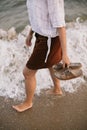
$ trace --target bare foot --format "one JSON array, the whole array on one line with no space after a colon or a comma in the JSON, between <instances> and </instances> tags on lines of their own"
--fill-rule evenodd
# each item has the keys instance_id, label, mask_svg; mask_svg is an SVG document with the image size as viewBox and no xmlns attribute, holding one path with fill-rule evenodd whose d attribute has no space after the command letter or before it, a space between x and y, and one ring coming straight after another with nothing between
<instances>
[{"instance_id":1,"label":"bare foot","mask_svg":"<svg viewBox=\"0 0 87 130\"><path fill-rule=\"evenodd\" d=\"M12 106L16 111L21 112L22 112L31 108L32 108L32 103L30 104L25 102L19 105Z\"/></svg>"},{"instance_id":2,"label":"bare foot","mask_svg":"<svg viewBox=\"0 0 87 130\"><path fill-rule=\"evenodd\" d=\"M58 90L50 89L46 91L46 94L57 95L62 96L63 94L61 90Z\"/></svg>"}]
</instances>

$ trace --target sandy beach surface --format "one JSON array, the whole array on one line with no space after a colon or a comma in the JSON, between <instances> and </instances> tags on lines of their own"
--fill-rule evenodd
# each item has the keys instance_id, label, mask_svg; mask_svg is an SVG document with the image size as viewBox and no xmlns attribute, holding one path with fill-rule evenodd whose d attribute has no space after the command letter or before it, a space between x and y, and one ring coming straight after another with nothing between
<instances>
[{"instance_id":1,"label":"sandy beach surface","mask_svg":"<svg viewBox=\"0 0 87 130\"><path fill-rule=\"evenodd\" d=\"M72 93L74 94L64 92L64 94L62 97L50 95L45 95L47 94L43 91L41 95L39 96L35 96L34 99L34 103L33 108L22 113L19 113L14 110L13 109L11 106L18 103L18 101L15 101L12 99L0 97L0 130L87 130L87 86L83 86L83 85L76 91L78 92Z\"/></svg>"}]
</instances>

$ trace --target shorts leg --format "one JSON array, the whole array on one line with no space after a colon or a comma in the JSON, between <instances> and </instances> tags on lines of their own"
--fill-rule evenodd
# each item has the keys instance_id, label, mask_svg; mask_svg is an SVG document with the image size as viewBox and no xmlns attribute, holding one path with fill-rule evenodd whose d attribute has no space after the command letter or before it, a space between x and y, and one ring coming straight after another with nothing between
<instances>
[{"instance_id":1,"label":"shorts leg","mask_svg":"<svg viewBox=\"0 0 87 130\"><path fill-rule=\"evenodd\" d=\"M50 53L49 54L46 66L48 67L52 67L55 63L56 64L61 61L62 57L62 52L60 40L58 35L57 37L53 38L52 37L51 44Z\"/></svg>"},{"instance_id":2,"label":"shorts leg","mask_svg":"<svg viewBox=\"0 0 87 130\"><path fill-rule=\"evenodd\" d=\"M27 62L26 66L30 69L34 69L32 70L44 68L46 67L45 59L47 52L48 48L47 43L47 39L49 38L36 34L36 39L35 46L33 52L31 56Z\"/></svg>"}]
</instances>

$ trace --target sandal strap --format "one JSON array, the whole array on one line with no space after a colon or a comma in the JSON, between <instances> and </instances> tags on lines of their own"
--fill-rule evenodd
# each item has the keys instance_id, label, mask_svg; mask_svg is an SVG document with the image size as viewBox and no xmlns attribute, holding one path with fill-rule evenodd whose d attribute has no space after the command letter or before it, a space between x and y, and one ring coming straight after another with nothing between
<instances>
[{"instance_id":1,"label":"sandal strap","mask_svg":"<svg viewBox=\"0 0 87 130\"><path fill-rule=\"evenodd\" d=\"M71 74L76 77L77 77L77 73L75 72L78 70L73 70L69 68L68 68L61 74L64 75L69 76Z\"/></svg>"}]
</instances>

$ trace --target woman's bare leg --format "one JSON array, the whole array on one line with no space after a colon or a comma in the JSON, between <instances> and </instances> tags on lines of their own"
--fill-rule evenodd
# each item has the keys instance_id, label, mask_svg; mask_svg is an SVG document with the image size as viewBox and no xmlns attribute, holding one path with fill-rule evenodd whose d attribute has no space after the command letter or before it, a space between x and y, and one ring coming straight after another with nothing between
<instances>
[{"instance_id":1,"label":"woman's bare leg","mask_svg":"<svg viewBox=\"0 0 87 130\"><path fill-rule=\"evenodd\" d=\"M36 80L35 75L37 70L31 70L26 67L25 68L23 72L25 78L25 82L26 96L26 100L21 104L14 106L12 107L19 112L22 112L32 107L32 103L33 99L36 86Z\"/></svg>"},{"instance_id":2,"label":"woman's bare leg","mask_svg":"<svg viewBox=\"0 0 87 130\"><path fill-rule=\"evenodd\" d=\"M62 91L60 85L60 80L58 79L54 76L54 72L53 68L49 68L50 74L54 84L54 89L53 90L49 90L49 93L51 94L55 93L53 94L57 94L62 95Z\"/></svg>"}]
</instances>

